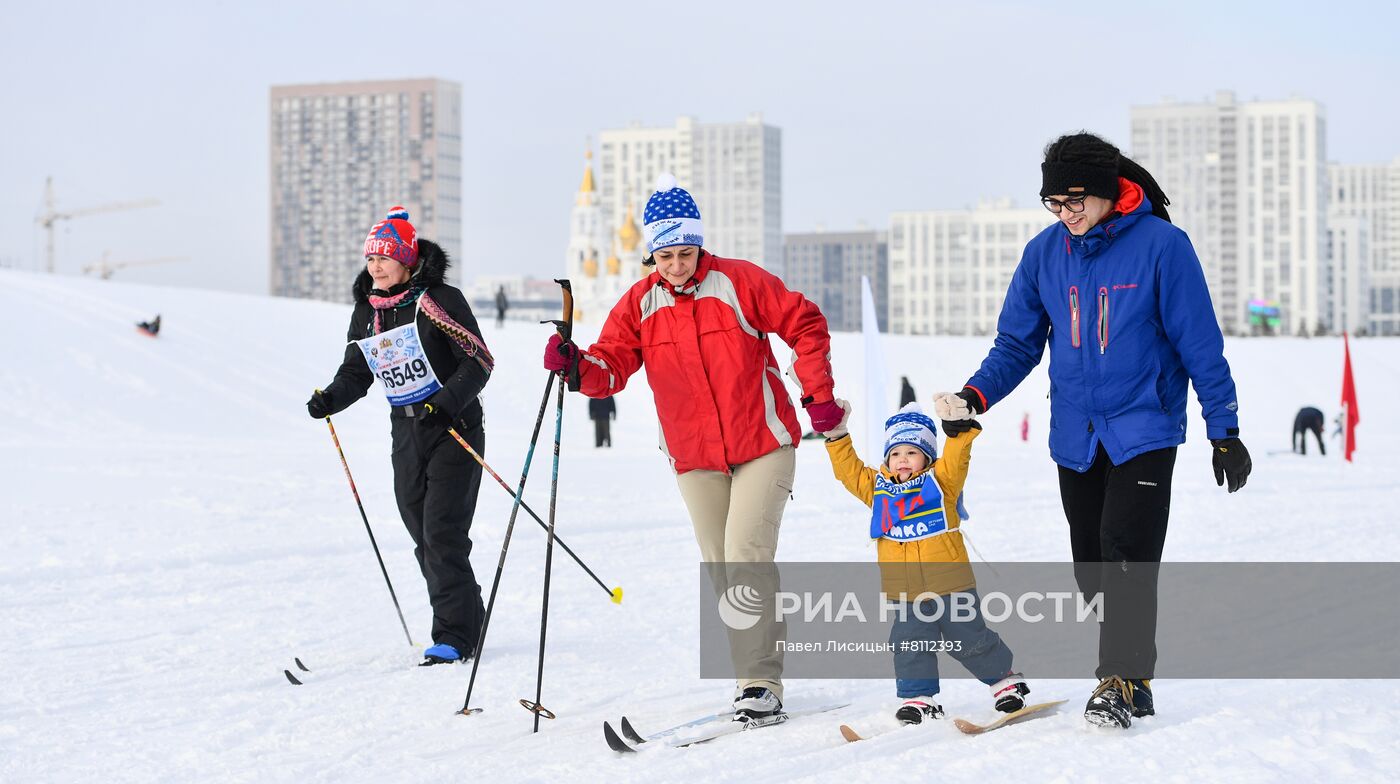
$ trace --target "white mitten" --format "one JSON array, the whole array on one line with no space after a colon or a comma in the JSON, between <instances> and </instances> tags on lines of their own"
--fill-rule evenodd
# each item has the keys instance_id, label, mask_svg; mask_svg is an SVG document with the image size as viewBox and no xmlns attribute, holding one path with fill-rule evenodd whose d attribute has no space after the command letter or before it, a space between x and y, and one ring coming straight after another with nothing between
<instances>
[{"instance_id":1,"label":"white mitten","mask_svg":"<svg viewBox=\"0 0 1400 784\"><path fill-rule=\"evenodd\" d=\"M964 398L952 393L936 393L933 399L935 415L938 419L951 421L973 419L976 415Z\"/></svg>"}]
</instances>

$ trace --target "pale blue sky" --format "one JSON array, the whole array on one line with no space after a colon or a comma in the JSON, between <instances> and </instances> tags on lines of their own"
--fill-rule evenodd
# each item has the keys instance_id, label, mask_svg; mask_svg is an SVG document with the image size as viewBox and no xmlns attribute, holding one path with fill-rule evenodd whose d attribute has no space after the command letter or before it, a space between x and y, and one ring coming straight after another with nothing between
<instances>
[{"instance_id":1,"label":"pale blue sky","mask_svg":"<svg viewBox=\"0 0 1400 784\"><path fill-rule=\"evenodd\" d=\"M783 131L784 231L883 225L894 210L953 208L1004 195L1034 204L1041 147L1060 132L1088 127L1128 148L1129 107L1170 97L1197 101L1229 88L1242 100L1308 97L1324 103L1331 160L1382 163L1400 154L1400 12L1392 2L1111 4L1078 2L758 2L545 4L282 2L7 3L4 77L7 114L0 149L1 264L29 268L41 262L43 233L35 226L46 174L55 176L61 208L158 197L159 208L76 219L59 229L59 270L71 274L109 249L114 259L189 255L193 263L119 272L120 279L260 292L266 288L268 242L267 91L272 84L434 76L459 81L464 93L464 248L454 249L469 273L560 273L585 137L632 121L668 126L681 113L709 122L738 120L756 110Z\"/></svg>"}]
</instances>

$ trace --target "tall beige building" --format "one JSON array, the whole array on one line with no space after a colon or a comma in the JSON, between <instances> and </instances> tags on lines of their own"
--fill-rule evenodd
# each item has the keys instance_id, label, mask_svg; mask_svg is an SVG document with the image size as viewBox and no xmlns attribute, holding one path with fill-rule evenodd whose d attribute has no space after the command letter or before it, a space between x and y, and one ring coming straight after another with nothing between
<instances>
[{"instance_id":1,"label":"tall beige building","mask_svg":"<svg viewBox=\"0 0 1400 784\"><path fill-rule=\"evenodd\" d=\"M1328 323L1334 310L1328 301L1329 281L1326 224L1327 213L1325 116L1321 105L1311 100L1237 102L1232 92L1222 91L1211 102L1173 103L1132 107L1132 157L1152 173L1172 201L1170 208L1173 222L1189 234L1204 268L1219 322L1228 334L1242 333L1248 330L1248 305L1251 299L1277 303L1286 335Z\"/></svg>"},{"instance_id":2,"label":"tall beige building","mask_svg":"<svg viewBox=\"0 0 1400 784\"><path fill-rule=\"evenodd\" d=\"M363 266L362 243L370 227L395 205L405 205L420 236L437 242L456 258L461 253L461 85L436 79L273 86L270 93L271 291L272 295L349 302L354 277Z\"/></svg>"},{"instance_id":3,"label":"tall beige building","mask_svg":"<svg viewBox=\"0 0 1400 784\"><path fill-rule=\"evenodd\" d=\"M631 127L600 132L599 204L605 226L619 226L629 212L640 217L659 174L669 171L696 200L704 222L706 248L720 256L746 259L782 275L783 241L781 226L781 129L763 123L761 115L753 114L741 122L708 124L683 115L673 127Z\"/></svg>"}]
</instances>

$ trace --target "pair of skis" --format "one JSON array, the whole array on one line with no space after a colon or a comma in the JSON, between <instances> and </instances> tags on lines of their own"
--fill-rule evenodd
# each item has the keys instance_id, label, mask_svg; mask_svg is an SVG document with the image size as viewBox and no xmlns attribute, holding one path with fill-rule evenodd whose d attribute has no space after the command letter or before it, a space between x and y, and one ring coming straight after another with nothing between
<instances>
[{"instance_id":1,"label":"pair of skis","mask_svg":"<svg viewBox=\"0 0 1400 784\"><path fill-rule=\"evenodd\" d=\"M767 717L745 720L735 719L732 713L725 712L702 717L647 736L638 732L626 716L622 717L616 730L607 720L603 724L605 742L612 751L623 754L633 754L646 749L668 747L681 748L712 741L725 736L783 724L802 716L820 714L844 708L846 703L780 713ZM1016 712L1005 714L986 724L979 724L956 717L952 722L957 729L966 735L979 735L1019 722L1051 715L1066 699L1027 706ZM858 742L874 736L864 736L848 725L842 724L839 731L847 742Z\"/></svg>"},{"instance_id":2,"label":"pair of skis","mask_svg":"<svg viewBox=\"0 0 1400 784\"><path fill-rule=\"evenodd\" d=\"M795 718L834 711L847 705L843 703L779 713L769 716L744 719L736 718L732 712L724 712L702 717L647 736L642 735L636 731L627 717L622 717L619 724L621 731L620 735L606 720L603 725L605 740L611 750L624 754L635 753L642 749L663 747L682 748L712 741L725 736L784 724Z\"/></svg>"}]
</instances>

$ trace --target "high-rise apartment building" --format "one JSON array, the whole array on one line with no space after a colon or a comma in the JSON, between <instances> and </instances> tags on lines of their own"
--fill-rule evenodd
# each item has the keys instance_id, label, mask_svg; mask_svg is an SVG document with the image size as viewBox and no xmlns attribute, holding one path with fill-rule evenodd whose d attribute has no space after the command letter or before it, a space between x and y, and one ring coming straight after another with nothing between
<instances>
[{"instance_id":1,"label":"high-rise apartment building","mask_svg":"<svg viewBox=\"0 0 1400 784\"><path fill-rule=\"evenodd\" d=\"M981 203L976 209L895 213L891 218L888 239L889 273L889 331L903 334L970 335L994 333L1001 306L1026 244L1055 220L1053 215L1041 207L1016 209L1009 200Z\"/></svg>"},{"instance_id":2,"label":"high-rise apartment building","mask_svg":"<svg viewBox=\"0 0 1400 784\"><path fill-rule=\"evenodd\" d=\"M270 94L271 290L273 295L349 302L354 277L363 266L362 245L369 228L394 206L405 205L420 236L440 243L449 254L461 258L461 88L457 83L434 79L273 86Z\"/></svg>"},{"instance_id":3,"label":"high-rise apartment building","mask_svg":"<svg viewBox=\"0 0 1400 784\"><path fill-rule=\"evenodd\" d=\"M1388 164L1368 165L1348 165L1332 164L1329 168L1329 199L1328 210L1329 230L1334 238L1333 250L1337 253L1363 253L1364 263L1353 275L1364 274L1366 279L1361 302L1348 313L1365 317L1359 324L1353 318L1335 328L1358 332L1363 326L1367 334L1395 336L1400 334L1400 157ZM1347 239L1364 235L1364 244Z\"/></svg>"},{"instance_id":4,"label":"high-rise apartment building","mask_svg":"<svg viewBox=\"0 0 1400 784\"><path fill-rule=\"evenodd\" d=\"M1329 281L1326 228L1327 204L1324 112L1318 102L1300 99L1264 102L1237 102L1232 92L1220 92L1213 102L1164 104L1132 107L1132 157L1152 173L1171 200L1172 221L1189 234L1202 262L1221 326L1230 335L1247 331L1249 301L1261 300L1278 305L1285 332L1314 331L1319 323L1330 328Z\"/></svg>"},{"instance_id":5,"label":"high-rise apartment building","mask_svg":"<svg viewBox=\"0 0 1400 784\"><path fill-rule=\"evenodd\" d=\"M784 282L789 289L798 291L821 308L831 330L857 332L862 329L862 276L869 277L879 325L882 331L889 330L887 286L888 250L884 232L868 230L851 232L821 232L784 235Z\"/></svg>"},{"instance_id":6,"label":"high-rise apartment building","mask_svg":"<svg viewBox=\"0 0 1400 784\"><path fill-rule=\"evenodd\" d=\"M599 201L605 226L619 226L627 214L640 215L660 173L672 172L679 184L694 196L704 221L706 248L717 255L749 260L781 275L783 251L781 224L781 130L765 124L757 113L738 123L705 124L690 117L680 117L673 128L632 127L601 131L599 142Z\"/></svg>"}]
</instances>

